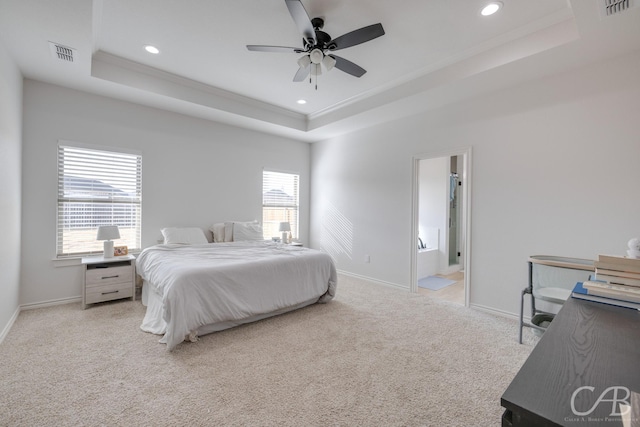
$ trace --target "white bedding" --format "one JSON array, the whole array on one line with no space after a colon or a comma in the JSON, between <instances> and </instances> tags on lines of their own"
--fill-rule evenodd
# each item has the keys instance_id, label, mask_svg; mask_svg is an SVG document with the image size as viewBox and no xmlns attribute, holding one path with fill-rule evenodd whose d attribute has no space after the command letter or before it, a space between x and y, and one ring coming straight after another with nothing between
<instances>
[{"instance_id":1,"label":"white bedding","mask_svg":"<svg viewBox=\"0 0 640 427\"><path fill-rule=\"evenodd\" d=\"M156 245L143 250L137 259L137 271L150 289L144 290L148 296L155 296L156 305L149 305L141 329L164 336L161 342L166 342L169 351L190 335L206 333L284 312L317 302L326 302L334 297L338 278L331 257L322 252L301 247L283 245L270 242L232 242L197 245Z\"/></svg>"}]
</instances>

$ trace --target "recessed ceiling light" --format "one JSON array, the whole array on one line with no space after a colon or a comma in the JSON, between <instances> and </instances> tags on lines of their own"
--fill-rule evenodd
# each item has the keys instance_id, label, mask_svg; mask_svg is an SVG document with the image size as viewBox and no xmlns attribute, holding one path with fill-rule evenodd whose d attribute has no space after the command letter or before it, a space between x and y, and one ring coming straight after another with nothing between
<instances>
[{"instance_id":1,"label":"recessed ceiling light","mask_svg":"<svg viewBox=\"0 0 640 427\"><path fill-rule=\"evenodd\" d=\"M160 52L159 49L154 46L150 45L145 45L145 47L144 47L146 51L153 54L157 54Z\"/></svg>"},{"instance_id":2,"label":"recessed ceiling light","mask_svg":"<svg viewBox=\"0 0 640 427\"><path fill-rule=\"evenodd\" d=\"M480 13L484 16L488 16L493 14L497 12L503 5L502 2L492 2L483 7Z\"/></svg>"},{"instance_id":3,"label":"recessed ceiling light","mask_svg":"<svg viewBox=\"0 0 640 427\"><path fill-rule=\"evenodd\" d=\"M307 101L303 99L300 99L296 101L297 103L302 105L307 103Z\"/></svg>"}]
</instances>

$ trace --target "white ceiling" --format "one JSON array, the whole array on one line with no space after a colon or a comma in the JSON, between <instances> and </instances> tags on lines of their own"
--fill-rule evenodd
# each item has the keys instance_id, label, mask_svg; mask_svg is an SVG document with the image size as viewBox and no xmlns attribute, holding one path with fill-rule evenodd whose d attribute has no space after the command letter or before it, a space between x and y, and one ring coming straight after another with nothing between
<instances>
[{"instance_id":1,"label":"white ceiling","mask_svg":"<svg viewBox=\"0 0 640 427\"><path fill-rule=\"evenodd\" d=\"M640 48L640 8L631 0L631 9L613 17L602 17L602 0L502 0L504 7L494 16L482 17L478 11L490 0L301 0L310 18L321 17L325 20L324 30L334 38L361 27L380 22L387 33L382 37L335 53L368 70L360 79L334 68L312 82L293 83L299 54L250 52L245 45L256 44L302 47L302 38L283 0L92 0L0 0L0 38L25 77L307 141L316 141L377 122L456 101L469 96ZM55 59L49 50L49 40L77 49L74 64ZM162 53L153 56L142 49L147 43L157 46ZM300 98L308 100L304 106L295 102Z\"/></svg>"}]
</instances>

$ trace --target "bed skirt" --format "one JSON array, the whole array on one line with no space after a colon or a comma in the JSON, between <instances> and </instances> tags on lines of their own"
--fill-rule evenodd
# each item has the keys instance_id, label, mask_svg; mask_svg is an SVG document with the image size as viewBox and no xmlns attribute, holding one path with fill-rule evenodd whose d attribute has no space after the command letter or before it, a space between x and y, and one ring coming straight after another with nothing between
<instances>
[{"instance_id":1,"label":"bed skirt","mask_svg":"<svg viewBox=\"0 0 640 427\"><path fill-rule=\"evenodd\" d=\"M158 335L164 335L158 342L166 344L167 343L165 334L167 329L167 325L162 316L162 296L153 290L154 289L143 280L142 293L142 304L147 307L146 314L140 327L143 331ZM201 326L195 331L190 331L190 334L183 338L188 341L194 341L197 337L235 327L240 325L257 321L292 311L317 303L322 303L328 300L324 296L319 299L317 297L301 303L272 312L255 315L244 319L231 321L219 322Z\"/></svg>"}]
</instances>

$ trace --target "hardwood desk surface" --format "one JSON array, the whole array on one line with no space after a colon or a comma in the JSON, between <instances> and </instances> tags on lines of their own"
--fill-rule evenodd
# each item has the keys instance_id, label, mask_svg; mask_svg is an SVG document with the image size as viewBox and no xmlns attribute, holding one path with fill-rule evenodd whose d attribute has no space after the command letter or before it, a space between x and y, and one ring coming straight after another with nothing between
<instances>
[{"instance_id":1,"label":"hardwood desk surface","mask_svg":"<svg viewBox=\"0 0 640 427\"><path fill-rule=\"evenodd\" d=\"M613 405L617 415L620 411L618 403L624 400L627 388L631 396L625 399L631 403L634 420L632 426L640 426L640 311L569 298L559 312L501 398L501 405L506 409L502 425L551 426L623 426L620 415L611 416ZM619 387L605 392L610 387ZM587 386L594 389L580 388Z\"/></svg>"}]
</instances>

